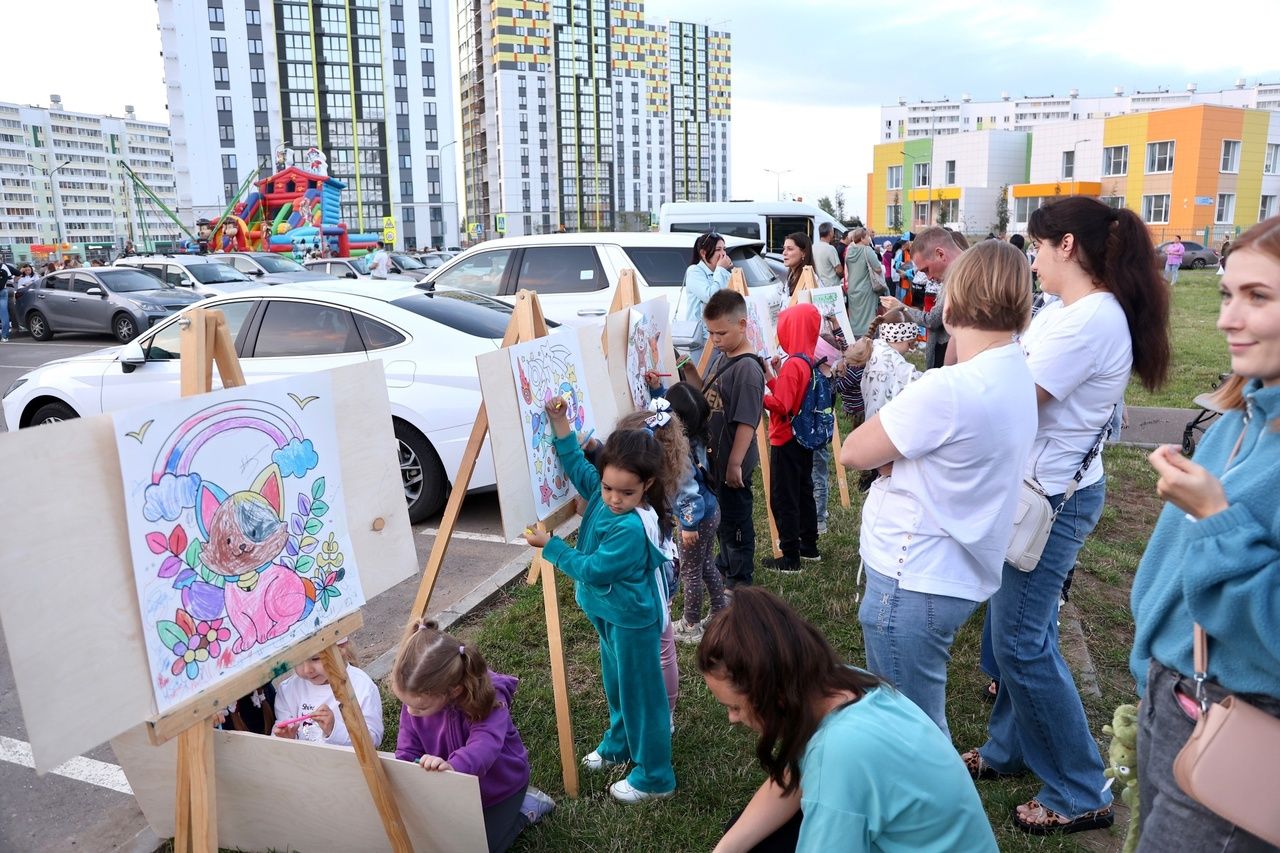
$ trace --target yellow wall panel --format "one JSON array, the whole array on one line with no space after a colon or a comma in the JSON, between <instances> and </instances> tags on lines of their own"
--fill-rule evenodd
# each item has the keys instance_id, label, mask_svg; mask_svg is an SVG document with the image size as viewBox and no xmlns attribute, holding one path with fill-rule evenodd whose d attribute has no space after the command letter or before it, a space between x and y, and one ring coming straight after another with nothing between
<instances>
[{"instance_id":1,"label":"yellow wall panel","mask_svg":"<svg viewBox=\"0 0 1280 853\"><path fill-rule=\"evenodd\" d=\"M1257 223L1261 199L1262 179L1270 116L1270 112L1259 110L1246 110L1244 114L1242 125L1242 142L1234 224L1243 229Z\"/></svg>"},{"instance_id":2,"label":"yellow wall panel","mask_svg":"<svg viewBox=\"0 0 1280 853\"><path fill-rule=\"evenodd\" d=\"M1126 176L1110 176L1102 178L1103 195L1124 196L1126 207L1138 212L1142 211L1143 175L1145 164L1145 145L1147 138L1148 112L1108 118L1104 124L1104 147L1128 146L1128 164Z\"/></svg>"},{"instance_id":3,"label":"yellow wall panel","mask_svg":"<svg viewBox=\"0 0 1280 853\"><path fill-rule=\"evenodd\" d=\"M868 195L868 220L871 227L879 231L890 231L890 224L887 220L886 208L890 201L890 193L887 189L887 171L890 166L903 165L904 161L900 142L891 142L876 145L873 150L873 170L871 174ZM907 203L902 192L898 190L899 200L905 207ZM904 212L904 223L908 215Z\"/></svg>"}]
</instances>

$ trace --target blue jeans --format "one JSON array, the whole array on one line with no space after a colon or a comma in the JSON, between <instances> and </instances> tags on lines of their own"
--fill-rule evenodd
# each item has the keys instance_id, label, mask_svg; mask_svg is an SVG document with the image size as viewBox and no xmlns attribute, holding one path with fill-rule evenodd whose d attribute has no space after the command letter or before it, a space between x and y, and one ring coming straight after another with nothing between
<instances>
[{"instance_id":1,"label":"blue jeans","mask_svg":"<svg viewBox=\"0 0 1280 853\"><path fill-rule=\"evenodd\" d=\"M947 667L955 634L980 603L960 598L902 590L896 580L867 567L865 593L859 612L870 671L890 681L929 716L949 738L945 712Z\"/></svg>"},{"instance_id":2,"label":"blue jeans","mask_svg":"<svg viewBox=\"0 0 1280 853\"><path fill-rule=\"evenodd\" d=\"M1166 265L1164 272L1169 284L1172 285L1176 283L1180 269L1180 265Z\"/></svg>"},{"instance_id":3,"label":"blue jeans","mask_svg":"<svg viewBox=\"0 0 1280 853\"><path fill-rule=\"evenodd\" d=\"M829 467L831 448L830 444L826 444L813 451L813 460L812 473L813 493L817 520L820 525L827 521L827 515L829 484Z\"/></svg>"},{"instance_id":4,"label":"blue jeans","mask_svg":"<svg viewBox=\"0 0 1280 853\"><path fill-rule=\"evenodd\" d=\"M743 472L744 488L735 488L723 483L718 494L721 516L717 532L719 550L716 560L716 566L726 579L726 585L731 588L741 585L750 585L753 580L755 545L755 536L753 518L753 498L751 484L753 470Z\"/></svg>"},{"instance_id":5,"label":"blue jeans","mask_svg":"<svg viewBox=\"0 0 1280 853\"><path fill-rule=\"evenodd\" d=\"M1062 584L1085 540L1099 521L1105 498L1105 480L1077 491L1057 517L1037 568L1027 573L1005 563L1001 586L988 604L995 672L988 672L1001 682L989 723L989 741L979 749L985 762L1001 773L1030 769L1043 783L1037 798L1044 806L1070 818L1108 805L1113 797L1104 789L1103 762L1089 728L1078 690L1059 648L1057 617ZM1062 494L1049 497L1055 508L1062 502Z\"/></svg>"},{"instance_id":6,"label":"blue jeans","mask_svg":"<svg viewBox=\"0 0 1280 853\"><path fill-rule=\"evenodd\" d=\"M10 334L10 321L9 298L10 291L6 288L0 288L0 337L7 339Z\"/></svg>"}]
</instances>

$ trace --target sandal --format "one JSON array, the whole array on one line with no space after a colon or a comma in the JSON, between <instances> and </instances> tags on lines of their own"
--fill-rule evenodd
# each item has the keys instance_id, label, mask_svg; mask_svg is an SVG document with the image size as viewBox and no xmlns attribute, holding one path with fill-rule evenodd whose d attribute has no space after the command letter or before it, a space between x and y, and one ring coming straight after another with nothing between
<instances>
[{"instance_id":1,"label":"sandal","mask_svg":"<svg viewBox=\"0 0 1280 853\"><path fill-rule=\"evenodd\" d=\"M1003 773L988 765L982 757L976 748L961 754L961 758L971 778L975 780L991 780L1009 778L1020 775L1022 773Z\"/></svg>"},{"instance_id":2,"label":"sandal","mask_svg":"<svg viewBox=\"0 0 1280 853\"><path fill-rule=\"evenodd\" d=\"M1018 828L1031 835L1045 836L1057 833L1068 834L1083 831L1109 828L1114 822L1114 814L1111 806L1088 812L1074 818L1067 818L1044 806L1035 799L1013 810L1013 822Z\"/></svg>"}]
</instances>

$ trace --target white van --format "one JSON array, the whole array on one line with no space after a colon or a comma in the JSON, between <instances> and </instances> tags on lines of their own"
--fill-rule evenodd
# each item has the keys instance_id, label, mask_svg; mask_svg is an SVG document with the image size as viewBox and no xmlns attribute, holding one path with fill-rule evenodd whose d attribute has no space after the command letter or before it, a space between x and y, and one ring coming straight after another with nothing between
<instances>
[{"instance_id":1,"label":"white van","mask_svg":"<svg viewBox=\"0 0 1280 853\"><path fill-rule=\"evenodd\" d=\"M781 252L784 240L790 233L801 232L816 240L818 227L823 223L831 223L840 236L847 230L843 225L818 207L796 202L763 202L741 201L708 203L698 202L671 202L663 204L660 210L659 232L701 232L714 231L722 235L763 241L768 252Z\"/></svg>"}]
</instances>

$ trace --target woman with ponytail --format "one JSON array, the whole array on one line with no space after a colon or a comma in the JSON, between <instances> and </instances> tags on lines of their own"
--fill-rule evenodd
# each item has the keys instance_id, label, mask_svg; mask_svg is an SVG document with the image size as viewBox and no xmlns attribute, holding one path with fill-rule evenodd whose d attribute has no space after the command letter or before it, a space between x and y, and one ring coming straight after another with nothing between
<instances>
[{"instance_id":1,"label":"woman with ponytail","mask_svg":"<svg viewBox=\"0 0 1280 853\"><path fill-rule=\"evenodd\" d=\"M1040 422L1024 476L1039 483L1058 512L1039 564L1029 573L1005 563L1001 586L988 603L984 663L999 682L986 745L963 755L972 776L979 779L1030 771L1043 782L1037 797L1015 809L1014 824L1030 834L1069 833L1112 825L1111 793L1103 775L1104 767L1070 671L1059 651L1057 617L1061 588L1085 540L1100 518L1106 490L1100 448L1133 371L1150 390L1164 382L1171 357L1168 333L1169 297L1154 246L1142 220L1129 209L1114 209L1093 198L1073 196L1043 205L1031 215L1027 231L1037 252L1033 267L1045 292L1059 297L1037 313L1021 342L1036 385Z\"/></svg>"}]
</instances>

